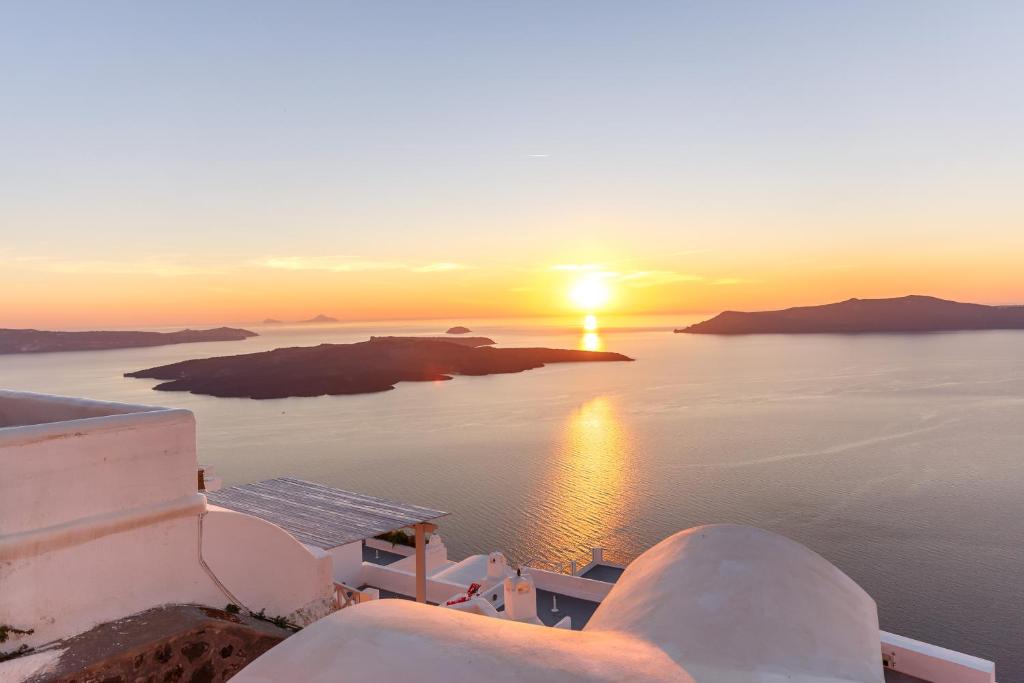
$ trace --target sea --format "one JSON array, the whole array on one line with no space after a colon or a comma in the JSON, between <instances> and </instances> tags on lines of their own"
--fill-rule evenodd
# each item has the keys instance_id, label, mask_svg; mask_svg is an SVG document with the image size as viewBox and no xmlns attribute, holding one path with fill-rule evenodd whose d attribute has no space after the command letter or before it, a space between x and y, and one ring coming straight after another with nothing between
<instances>
[{"instance_id":1,"label":"sea","mask_svg":"<svg viewBox=\"0 0 1024 683\"><path fill-rule=\"evenodd\" d=\"M913 334L710 336L673 333L673 328L694 321L679 317L601 320L597 332L582 332L578 322L563 320L462 320L247 327L260 335L247 340L121 350L0 356L0 386L12 389L186 408L197 416L199 457L230 485L286 475L445 510L440 532L453 558L500 549L515 562L586 562L593 547L604 547L606 559L626 562L671 533L697 525L720 522L741 523L776 531L803 543L841 568L876 599L882 629L996 661L1000 682L1024 679L1024 330ZM436 335L452 324L464 324L500 345L600 349L625 353L635 362L556 364L523 373L401 384L391 391L366 395L270 400L230 399L151 390L157 381L122 377L123 373L182 360L331 342L348 343L379 335Z\"/></svg>"}]
</instances>

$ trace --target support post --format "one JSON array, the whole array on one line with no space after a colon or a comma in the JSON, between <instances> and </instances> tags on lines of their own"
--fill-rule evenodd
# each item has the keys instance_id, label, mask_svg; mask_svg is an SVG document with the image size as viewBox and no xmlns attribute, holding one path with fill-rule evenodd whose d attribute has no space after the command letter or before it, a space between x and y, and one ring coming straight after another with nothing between
<instances>
[{"instance_id":1,"label":"support post","mask_svg":"<svg viewBox=\"0 0 1024 683\"><path fill-rule=\"evenodd\" d=\"M416 601L422 603L426 603L426 533L432 533L437 530L437 525L425 522L414 525L415 537L415 554L416 560L415 564L416 596Z\"/></svg>"},{"instance_id":2,"label":"support post","mask_svg":"<svg viewBox=\"0 0 1024 683\"><path fill-rule=\"evenodd\" d=\"M424 528L422 524L416 524L414 528L415 529L416 581L416 601L422 603L426 603L426 545Z\"/></svg>"}]
</instances>

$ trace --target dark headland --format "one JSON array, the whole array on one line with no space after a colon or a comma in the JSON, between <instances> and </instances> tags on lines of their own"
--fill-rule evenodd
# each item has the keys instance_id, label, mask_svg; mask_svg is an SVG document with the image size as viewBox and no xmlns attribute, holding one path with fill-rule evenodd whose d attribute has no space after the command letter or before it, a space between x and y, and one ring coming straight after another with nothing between
<instances>
[{"instance_id":1,"label":"dark headland","mask_svg":"<svg viewBox=\"0 0 1024 683\"><path fill-rule=\"evenodd\" d=\"M56 352L63 351L103 350L168 345L199 342L244 340L257 334L244 329L221 327L216 329L198 330L187 329L174 332L124 331L86 331L78 332L44 331L32 329L0 329L0 354Z\"/></svg>"},{"instance_id":2,"label":"dark headland","mask_svg":"<svg viewBox=\"0 0 1024 683\"><path fill-rule=\"evenodd\" d=\"M393 389L397 382L449 380L454 375L482 375L519 372L541 367L548 363L617 361L633 360L619 353L539 348L496 348L422 338L383 337L353 344L323 344L313 347L282 348L266 352L193 360L127 373L126 376L167 380L153 388L163 391L184 391L221 397L245 397L261 399L368 393Z\"/></svg>"},{"instance_id":3,"label":"dark headland","mask_svg":"<svg viewBox=\"0 0 1024 683\"><path fill-rule=\"evenodd\" d=\"M390 340L431 340L471 347L490 346L496 343L494 340L487 337L474 336L470 337L458 337L452 338L440 336L384 336L380 337L374 336L369 341Z\"/></svg>"},{"instance_id":4,"label":"dark headland","mask_svg":"<svg viewBox=\"0 0 1024 683\"><path fill-rule=\"evenodd\" d=\"M841 302L818 306L798 307L775 311L749 312L726 311L708 320L674 331L685 333L718 334L723 335L774 333L903 333L974 330L1024 329L1024 306L994 306L950 301L928 296L913 295L897 298L875 299L851 299Z\"/></svg>"}]
</instances>

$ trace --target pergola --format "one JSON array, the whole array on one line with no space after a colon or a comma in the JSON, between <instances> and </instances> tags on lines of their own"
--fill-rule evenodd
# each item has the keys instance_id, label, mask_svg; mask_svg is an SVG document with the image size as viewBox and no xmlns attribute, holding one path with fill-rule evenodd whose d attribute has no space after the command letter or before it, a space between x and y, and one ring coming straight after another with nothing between
<instances>
[{"instance_id":1,"label":"pergola","mask_svg":"<svg viewBox=\"0 0 1024 683\"><path fill-rule=\"evenodd\" d=\"M426 602L426 534L436 531L437 525L432 522L449 513L441 511L334 488L312 482L291 478L277 478L206 493L209 502L218 506L261 518L286 530L302 543L325 551L410 526L415 531L416 578L416 601Z\"/></svg>"}]
</instances>

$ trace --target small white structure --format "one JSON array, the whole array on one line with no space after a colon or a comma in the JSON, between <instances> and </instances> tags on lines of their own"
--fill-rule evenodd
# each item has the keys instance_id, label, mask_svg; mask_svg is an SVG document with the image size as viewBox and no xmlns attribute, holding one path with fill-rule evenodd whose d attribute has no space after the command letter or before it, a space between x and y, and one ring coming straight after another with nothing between
<instances>
[{"instance_id":1,"label":"small white structure","mask_svg":"<svg viewBox=\"0 0 1024 683\"><path fill-rule=\"evenodd\" d=\"M198 603L220 607L237 600L247 607L304 624L328 613L334 604L330 557L310 550L276 526L250 516L207 506L206 497L198 492L194 416L188 411L14 392L0 392L0 623L35 632L13 638L6 646L33 646L82 632L98 624L167 603Z\"/></svg>"},{"instance_id":2,"label":"small white structure","mask_svg":"<svg viewBox=\"0 0 1024 683\"><path fill-rule=\"evenodd\" d=\"M506 618L518 622L542 625L541 621L537 615L537 597L536 590L532 576L517 574L504 579L504 597Z\"/></svg>"}]
</instances>

